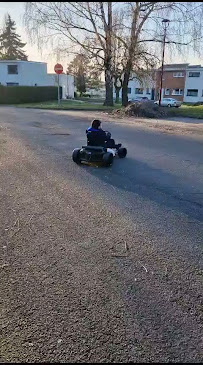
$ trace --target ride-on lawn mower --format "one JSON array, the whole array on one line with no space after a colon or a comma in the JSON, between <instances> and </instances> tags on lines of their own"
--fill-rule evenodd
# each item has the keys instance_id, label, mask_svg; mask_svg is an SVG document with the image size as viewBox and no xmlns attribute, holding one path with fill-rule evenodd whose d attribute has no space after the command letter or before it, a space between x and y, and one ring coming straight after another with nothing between
<instances>
[{"instance_id":1,"label":"ride-on lawn mower","mask_svg":"<svg viewBox=\"0 0 203 365\"><path fill-rule=\"evenodd\" d=\"M94 163L98 162L102 163L102 165L107 167L111 165L112 165L114 157L117 156L120 158L122 158L126 157L127 153L127 149L120 146L122 145L120 144L115 148L109 148L97 146L84 146L83 145L81 149L78 148L74 149L72 154L72 158L75 163L79 164L83 162L90 163Z\"/></svg>"},{"instance_id":2,"label":"ride-on lawn mower","mask_svg":"<svg viewBox=\"0 0 203 365\"><path fill-rule=\"evenodd\" d=\"M89 128L86 132L87 138L87 146L84 146L80 149L74 149L72 154L72 158L75 163L79 164L83 162L90 163L102 163L103 166L108 166L112 165L114 157L118 154L118 157L122 158L126 157L127 153L127 149L123 148L121 144L115 144L115 141L111 137L111 133L107 131L100 132L99 130L93 128ZM99 120L95 120L93 121L101 124ZM102 139L100 136L102 133Z\"/></svg>"}]
</instances>

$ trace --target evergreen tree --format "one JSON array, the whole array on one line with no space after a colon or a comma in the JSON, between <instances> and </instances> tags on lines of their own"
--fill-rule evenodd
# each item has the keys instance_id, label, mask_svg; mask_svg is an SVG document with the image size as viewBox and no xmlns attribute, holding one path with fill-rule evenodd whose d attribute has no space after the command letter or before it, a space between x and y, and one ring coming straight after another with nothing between
<instances>
[{"instance_id":1,"label":"evergreen tree","mask_svg":"<svg viewBox=\"0 0 203 365\"><path fill-rule=\"evenodd\" d=\"M15 21L12 21L12 20L9 14L6 17L5 21L5 25L2 33L0 36L0 58L2 59L15 60L27 60L27 56L26 55L22 49L26 44L26 43L21 42L20 37L16 32Z\"/></svg>"},{"instance_id":2,"label":"evergreen tree","mask_svg":"<svg viewBox=\"0 0 203 365\"><path fill-rule=\"evenodd\" d=\"M73 75L75 79L75 83L77 91L80 93L80 96L84 93L86 92L86 66L88 62L88 60L86 56L84 54L80 53L75 56L72 62L68 65L67 72L72 75Z\"/></svg>"},{"instance_id":3,"label":"evergreen tree","mask_svg":"<svg viewBox=\"0 0 203 365\"><path fill-rule=\"evenodd\" d=\"M91 61L87 55L83 53L78 53L74 58L72 62L68 65L67 72L75 77L75 83L77 91L81 94L79 95L82 96L82 94L86 92L86 88L94 89L98 90L99 88L103 86L103 84L100 80L101 70L100 71L96 70L95 66Z\"/></svg>"}]
</instances>

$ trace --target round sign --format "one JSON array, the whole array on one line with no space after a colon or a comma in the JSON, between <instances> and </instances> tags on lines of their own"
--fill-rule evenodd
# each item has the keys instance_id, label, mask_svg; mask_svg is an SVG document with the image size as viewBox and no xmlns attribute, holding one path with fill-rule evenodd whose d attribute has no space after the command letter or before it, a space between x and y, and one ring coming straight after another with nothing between
<instances>
[{"instance_id":1,"label":"round sign","mask_svg":"<svg viewBox=\"0 0 203 365\"><path fill-rule=\"evenodd\" d=\"M58 74L61 74L63 71L63 66L61 64L57 63L54 67L54 71Z\"/></svg>"}]
</instances>

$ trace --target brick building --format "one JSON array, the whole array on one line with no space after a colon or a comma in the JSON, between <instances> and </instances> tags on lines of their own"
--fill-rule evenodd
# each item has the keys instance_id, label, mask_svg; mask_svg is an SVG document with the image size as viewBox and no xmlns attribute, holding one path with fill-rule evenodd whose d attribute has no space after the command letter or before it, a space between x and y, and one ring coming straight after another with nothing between
<instances>
[{"instance_id":1,"label":"brick building","mask_svg":"<svg viewBox=\"0 0 203 365\"><path fill-rule=\"evenodd\" d=\"M165 64L163 73L162 98L173 98L182 102L185 102L193 104L198 102L203 103L203 67L200 65L191 65L188 63L181 64ZM135 74L130 80L128 86L128 98L135 101L137 97L146 97L150 100L159 100L159 96L161 80L161 68L157 68L159 69L154 70L141 82L137 79ZM114 91L114 99L115 97L115 89ZM121 90L120 92L120 99L121 97Z\"/></svg>"},{"instance_id":2,"label":"brick building","mask_svg":"<svg viewBox=\"0 0 203 365\"><path fill-rule=\"evenodd\" d=\"M186 71L189 65L190 64L168 64L164 65L163 77L162 92L162 98L175 98L176 100L183 101L184 97L184 93L186 77ZM159 93L161 80L161 68L159 68L156 73L156 99L160 98L159 97Z\"/></svg>"},{"instance_id":3,"label":"brick building","mask_svg":"<svg viewBox=\"0 0 203 365\"><path fill-rule=\"evenodd\" d=\"M164 65L163 77L162 92L162 98L173 98L180 101L190 103L203 102L203 67L200 65L191 65L184 63L186 64L168 64ZM159 68L156 73L156 100L159 100L159 95L161 79L161 68Z\"/></svg>"}]
</instances>

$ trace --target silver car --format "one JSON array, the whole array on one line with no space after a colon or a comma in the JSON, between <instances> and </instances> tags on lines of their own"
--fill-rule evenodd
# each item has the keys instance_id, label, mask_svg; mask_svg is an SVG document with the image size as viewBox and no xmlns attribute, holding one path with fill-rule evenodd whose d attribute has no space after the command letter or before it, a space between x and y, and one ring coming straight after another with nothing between
<instances>
[{"instance_id":1,"label":"silver car","mask_svg":"<svg viewBox=\"0 0 203 365\"><path fill-rule=\"evenodd\" d=\"M144 97L138 96L137 97L130 99L127 100L130 102L144 102L149 101L148 97Z\"/></svg>"},{"instance_id":2,"label":"silver car","mask_svg":"<svg viewBox=\"0 0 203 365\"><path fill-rule=\"evenodd\" d=\"M171 98L162 98L161 101L161 106L174 107L178 107L176 108L180 107L182 103L179 101L175 99ZM159 105L159 101L155 101L155 104Z\"/></svg>"}]
</instances>

